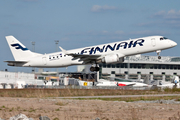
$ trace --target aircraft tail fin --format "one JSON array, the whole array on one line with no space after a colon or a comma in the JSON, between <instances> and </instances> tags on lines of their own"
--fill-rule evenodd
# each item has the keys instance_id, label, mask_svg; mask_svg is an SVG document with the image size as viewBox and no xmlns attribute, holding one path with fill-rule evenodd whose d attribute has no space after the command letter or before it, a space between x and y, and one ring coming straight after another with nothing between
<instances>
[{"instance_id":1,"label":"aircraft tail fin","mask_svg":"<svg viewBox=\"0 0 180 120\"><path fill-rule=\"evenodd\" d=\"M25 61L29 60L29 58L33 57L39 54L37 53L32 52L28 49L20 42L14 37L12 36L6 36L6 39L12 53L15 60L16 61Z\"/></svg>"}]
</instances>

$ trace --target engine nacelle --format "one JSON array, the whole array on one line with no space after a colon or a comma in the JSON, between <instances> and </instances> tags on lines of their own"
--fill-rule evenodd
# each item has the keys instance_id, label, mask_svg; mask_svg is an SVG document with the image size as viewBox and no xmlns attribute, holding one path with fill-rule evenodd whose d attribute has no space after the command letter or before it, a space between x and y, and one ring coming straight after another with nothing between
<instances>
[{"instance_id":1,"label":"engine nacelle","mask_svg":"<svg viewBox=\"0 0 180 120\"><path fill-rule=\"evenodd\" d=\"M105 63L118 63L116 62L120 63L124 62L124 57L119 57L119 55L118 54L114 54L112 55L108 55L102 58L102 62Z\"/></svg>"}]
</instances>

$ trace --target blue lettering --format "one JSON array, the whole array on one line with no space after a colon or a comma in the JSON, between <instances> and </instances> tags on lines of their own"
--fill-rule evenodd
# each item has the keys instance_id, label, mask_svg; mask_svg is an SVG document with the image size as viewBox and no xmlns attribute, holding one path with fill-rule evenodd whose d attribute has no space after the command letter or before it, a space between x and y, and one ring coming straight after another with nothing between
<instances>
[{"instance_id":1,"label":"blue lettering","mask_svg":"<svg viewBox=\"0 0 180 120\"><path fill-rule=\"evenodd\" d=\"M85 48L85 49L81 51L81 54L87 53L86 49L87 50L91 48Z\"/></svg>"},{"instance_id":2,"label":"blue lettering","mask_svg":"<svg viewBox=\"0 0 180 120\"><path fill-rule=\"evenodd\" d=\"M133 46L133 41L130 41L128 48L131 48L132 44Z\"/></svg>"},{"instance_id":3,"label":"blue lettering","mask_svg":"<svg viewBox=\"0 0 180 120\"><path fill-rule=\"evenodd\" d=\"M123 43L119 43L117 46L116 50L119 50L119 48L124 46L124 49L126 49L128 44L127 42L121 42Z\"/></svg>"},{"instance_id":4,"label":"blue lettering","mask_svg":"<svg viewBox=\"0 0 180 120\"><path fill-rule=\"evenodd\" d=\"M112 50L110 51L114 51L114 50L116 46L116 44L114 44L114 47L112 47L109 45L108 44L105 51L106 53L108 48Z\"/></svg>"},{"instance_id":5,"label":"blue lettering","mask_svg":"<svg viewBox=\"0 0 180 120\"><path fill-rule=\"evenodd\" d=\"M133 47L131 46L136 47L137 43L139 46L143 46L143 44L145 40L141 39L136 40L135 42L133 41L128 42L130 43L124 42L122 42L117 45L116 42L113 47L110 45L105 46L107 45L105 45L101 48L97 46L98 47L87 48L83 49L80 53L82 54L90 52L88 53L90 54L94 54L92 53L96 54L97 51L101 53L104 52L104 48L106 53L108 50L109 49L112 51L116 50L114 49L118 50L122 47L124 49L130 48ZM15 49L17 49L21 49L21 47L19 48L19 46L18 44L18 48ZM15 46L17 46L16 44Z\"/></svg>"},{"instance_id":6,"label":"blue lettering","mask_svg":"<svg viewBox=\"0 0 180 120\"><path fill-rule=\"evenodd\" d=\"M92 54L94 50L94 48L93 46L89 52L89 54Z\"/></svg>"},{"instance_id":7,"label":"blue lettering","mask_svg":"<svg viewBox=\"0 0 180 120\"><path fill-rule=\"evenodd\" d=\"M140 40L135 41L133 47L136 47L137 44L141 45L139 46L143 46L142 42L143 44L144 40L142 39L138 39Z\"/></svg>"},{"instance_id":8,"label":"blue lettering","mask_svg":"<svg viewBox=\"0 0 180 120\"><path fill-rule=\"evenodd\" d=\"M95 55L96 51L103 52L103 51L105 47L105 44L101 50L99 47L97 47L95 48L94 53Z\"/></svg>"}]
</instances>

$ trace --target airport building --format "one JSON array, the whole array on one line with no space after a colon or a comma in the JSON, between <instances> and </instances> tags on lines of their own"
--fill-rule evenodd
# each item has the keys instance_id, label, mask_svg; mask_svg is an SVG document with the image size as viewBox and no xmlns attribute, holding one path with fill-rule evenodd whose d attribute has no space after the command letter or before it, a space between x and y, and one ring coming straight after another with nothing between
<instances>
[{"instance_id":1,"label":"airport building","mask_svg":"<svg viewBox=\"0 0 180 120\"><path fill-rule=\"evenodd\" d=\"M67 85L71 85L71 83L66 83L67 80L68 82L72 78L73 78L79 81L87 81L91 82L98 81L98 78L117 77L127 79L134 79L138 80L142 79L151 80L160 80L169 81L171 80L171 76L176 75L180 77L180 57L170 57L162 56L161 59L158 59L158 56L151 56L135 55L137 56L133 56L125 57L123 63L107 64L99 64L100 70L98 75L96 72L90 72L89 69L91 65L83 66L78 66L77 72L70 73L68 72L47 72L39 71L39 73L26 73L16 72L0 71L0 89L5 88L22 88L26 85L37 85L46 86L50 85L52 86ZM66 81L60 78L66 78L66 76L68 76ZM72 81L73 85L76 84L74 83L76 82ZM82 86L84 85L83 83Z\"/></svg>"},{"instance_id":2,"label":"airport building","mask_svg":"<svg viewBox=\"0 0 180 120\"><path fill-rule=\"evenodd\" d=\"M9 88L7 89L14 88L22 88L25 86L23 85L30 84L38 84L36 83L40 82L35 79L35 74L30 73L16 72L0 71L0 89L5 88ZM44 82L39 83L41 84Z\"/></svg>"},{"instance_id":3,"label":"airport building","mask_svg":"<svg viewBox=\"0 0 180 120\"><path fill-rule=\"evenodd\" d=\"M79 86L92 86L94 81L96 81L97 75L96 73L78 72L43 72L42 68L39 72L33 73L15 72L1 71L0 72L0 89L4 89L23 88L37 88L35 87L42 88L63 88L66 86L70 86L74 85Z\"/></svg>"},{"instance_id":4,"label":"airport building","mask_svg":"<svg viewBox=\"0 0 180 120\"><path fill-rule=\"evenodd\" d=\"M132 56L126 57L123 63L109 64L100 64L100 70L99 74L100 78L106 78L107 76L114 77L118 77L128 79L144 79L157 80L161 80L170 81L171 76L175 75L180 76L180 57L168 57L162 56L161 59L158 59L158 56L149 56L135 55L137 56Z\"/></svg>"}]
</instances>

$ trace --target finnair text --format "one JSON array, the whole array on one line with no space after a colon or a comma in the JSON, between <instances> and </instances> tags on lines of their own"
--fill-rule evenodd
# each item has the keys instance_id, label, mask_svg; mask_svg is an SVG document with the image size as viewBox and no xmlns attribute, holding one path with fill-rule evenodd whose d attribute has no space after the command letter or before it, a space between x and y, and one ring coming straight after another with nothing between
<instances>
[{"instance_id":1,"label":"finnair text","mask_svg":"<svg viewBox=\"0 0 180 120\"><path fill-rule=\"evenodd\" d=\"M107 44L101 47L96 46L98 47L86 48L84 49L79 53L82 54L86 53L86 55L89 51L89 54L96 54L97 52L101 53L106 52L109 50L113 51L118 50L121 48L124 49L135 47L138 45L141 46L143 46L143 44L145 40L143 39L139 39L135 41L123 42L119 43L115 43L113 46L113 44L111 45Z\"/></svg>"}]
</instances>

